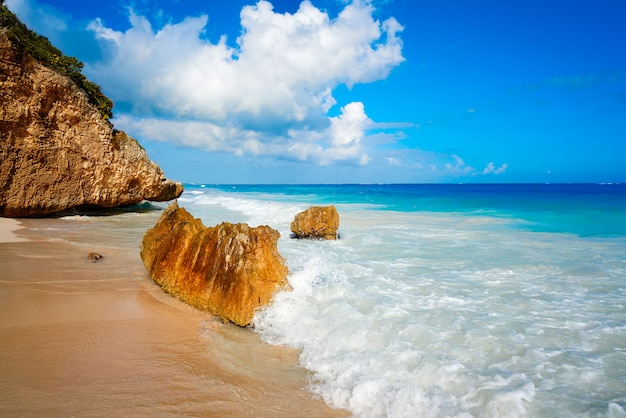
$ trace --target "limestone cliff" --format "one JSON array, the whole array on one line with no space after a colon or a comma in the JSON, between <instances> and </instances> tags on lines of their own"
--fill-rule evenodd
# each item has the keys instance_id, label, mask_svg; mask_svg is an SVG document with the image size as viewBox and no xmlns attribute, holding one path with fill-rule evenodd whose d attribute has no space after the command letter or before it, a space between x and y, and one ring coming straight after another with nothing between
<instances>
[{"instance_id":1,"label":"limestone cliff","mask_svg":"<svg viewBox=\"0 0 626 418\"><path fill-rule=\"evenodd\" d=\"M136 141L120 131L116 131L89 100L87 94L68 78L42 65L23 49L19 39L7 29L0 27L0 216L18 217L43 215L78 207L114 207L135 204L143 200L160 201L172 200L182 193L182 185L167 180L158 165L150 160L145 151Z\"/></svg>"},{"instance_id":2,"label":"limestone cliff","mask_svg":"<svg viewBox=\"0 0 626 418\"><path fill-rule=\"evenodd\" d=\"M184 209L173 203L163 213L157 224L144 235L141 248L141 257L151 277L169 293L199 309L206 310L238 325L245 326L250 324L256 309L270 303L275 293L289 287L287 279L288 270L277 249L279 232L267 226L250 227L246 224L231 224L225 222L209 229Z\"/></svg>"}]
</instances>

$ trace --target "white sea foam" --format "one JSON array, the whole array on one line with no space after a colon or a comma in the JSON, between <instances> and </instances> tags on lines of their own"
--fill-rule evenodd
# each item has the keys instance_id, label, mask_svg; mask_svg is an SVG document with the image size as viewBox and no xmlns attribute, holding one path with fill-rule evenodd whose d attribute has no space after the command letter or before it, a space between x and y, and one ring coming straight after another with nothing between
<instances>
[{"instance_id":1,"label":"white sea foam","mask_svg":"<svg viewBox=\"0 0 626 418\"><path fill-rule=\"evenodd\" d=\"M292 219L294 214L307 208L307 205L276 202L259 198L242 198L235 195L228 195L207 190L207 191L197 191L191 196L183 195L179 200L183 206L187 205L193 209L194 215L202 218L207 224L225 221L232 222L245 222L251 226L270 225L277 229L282 233L288 233L288 226Z\"/></svg>"},{"instance_id":2,"label":"white sea foam","mask_svg":"<svg viewBox=\"0 0 626 418\"><path fill-rule=\"evenodd\" d=\"M623 416L626 403L626 304L624 240L583 239L570 235L535 233L513 228L510 220L442 214L421 214L347 209L340 210L342 239L333 242L289 240L288 226L296 212L308 207L302 203L212 192L185 198L195 212L209 215L212 211L233 213L246 222L267 223L283 232L278 248L289 264L292 291L278 294L273 304L255 317L256 329L267 342L299 348L301 364L311 372L310 389L334 407L345 408L358 417L523 416Z\"/></svg>"}]
</instances>

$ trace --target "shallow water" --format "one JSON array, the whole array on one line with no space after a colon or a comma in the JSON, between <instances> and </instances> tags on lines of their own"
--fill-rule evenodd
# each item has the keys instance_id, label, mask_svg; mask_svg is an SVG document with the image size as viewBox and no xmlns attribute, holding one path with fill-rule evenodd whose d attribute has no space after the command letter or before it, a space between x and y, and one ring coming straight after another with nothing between
<instances>
[{"instance_id":1,"label":"shallow water","mask_svg":"<svg viewBox=\"0 0 626 418\"><path fill-rule=\"evenodd\" d=\"M330 186L305 188L258 186L246 190L190 186L179 202L210 225L220 219L269 225L281 231L279 250L288 263L293 291L280 294L273 305L255 318L256 329L266 342L300 349L300 363L311 372L309 388L331 406L348 409L358 417L473 416L625 416L626 400L626 234L611 225L626 223L623 194L582 196L587 190L545 191L481 191L476 195L465 189L459 199L449 190L435 195L395 192L397 196L380 186L375 197L369 188ZM328 204L336 200L341 219L341 239L335 242L289 240L289 224L295 214L313 204ZM445 198L445 205L426 208L424 201Z\"/></svg>"}]
</instances>

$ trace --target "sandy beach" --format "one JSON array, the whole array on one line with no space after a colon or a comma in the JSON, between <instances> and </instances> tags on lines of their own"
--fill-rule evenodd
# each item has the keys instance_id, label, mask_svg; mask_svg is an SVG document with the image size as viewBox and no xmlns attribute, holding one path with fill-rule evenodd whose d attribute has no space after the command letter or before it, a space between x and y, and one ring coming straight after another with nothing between
<instances>
[{"instance_id":1,"label":"sandy beach","mask_svg":"<svg viewBox=\"0 0 626 418\"><path fill-rule=\"evenodd\" d=\"M278 417L348 416L345 411L332 410L306 390L306 371L297 364L298 351L267 345L251 330L225 324L166 295L148 276L139 257L139 244L144 231L156 222L158 211L104 216L14 220L0 218L0 403L0 416L233 416ZM93 250L104 257L95 264L86 257Z\"/></svg>"},{"instance_id":2,"label":"sandy beach","mask_svg":"<svg viewBox=\"0 0 626 418\"><path fill-rule=\"evenodd\" d=\"M21 224L17 220L8 218L0 218L0 243L22 242L27 240L20 237L13 232L14 231L21 228Z\"/></svg>"}]
</instances>

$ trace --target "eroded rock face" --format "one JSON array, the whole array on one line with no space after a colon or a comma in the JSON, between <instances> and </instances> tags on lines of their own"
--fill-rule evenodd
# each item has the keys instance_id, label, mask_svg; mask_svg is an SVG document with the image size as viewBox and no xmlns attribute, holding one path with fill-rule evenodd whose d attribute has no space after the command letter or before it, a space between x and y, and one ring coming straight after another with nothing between
<instances>
[{"instance_id":1,"label":"eroded rock face","mask_svg":"<svg viewBox=\"0 0 626 418\"><path fill-rule=\"evenodd\" d=\"M339 216L336 207L332 206L322 207L314 206L304 211L297 214L291 224L291 230L294 234L296 238L301 238L322 239L333 240L337 239L337 232L339 225Z\"/></svg>"},{"instance_id":2,"label":"eroded rock face","mask_svg":"<svg viewBox=\"0 0 626 418\"><path fill-rule=\"evenodd\" d=\"M266 225L252 228L245 224L224 223L208 229L184 209L173 203L164 212L155 226L144 234L141 250L141 257L151 277L169 293L199 309L208 311L241 326L249 325L257 308L267 305L278 291L289 287L287 279L288 270L277 250L277 243L280 233Z\"/></svg>"},{"instance_id":3,"label":"eroded rock face","mask_svg":"<svg viewBox=\"0 0 626 418\"><path fill-rule=\"evenodd\" d=\"M69 79L41 65L10 39L7 30L0 28L0 216L18 217L44 215L76 207L116 207L138 203L143 200L166 201L174 199L182 193L183 185L167 180L158 165L151 161L144 150L136 141L120 131L114 131L112 127L88 101L88 96Z\"/></svg>"}]
</instances>

